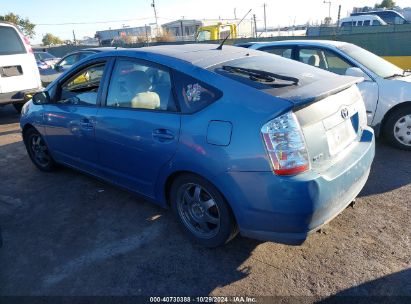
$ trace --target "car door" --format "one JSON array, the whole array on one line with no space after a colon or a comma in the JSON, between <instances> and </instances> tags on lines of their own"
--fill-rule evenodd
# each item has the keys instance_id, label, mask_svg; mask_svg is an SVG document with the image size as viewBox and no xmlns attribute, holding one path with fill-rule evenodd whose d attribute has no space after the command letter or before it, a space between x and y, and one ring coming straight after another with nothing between
<instances>
[{"instance_id":1,"label":"car door","mask_svg":"<svg viewBox=\"0 0 411 304\"><path fill-rule=\"evenodd\" d=\"M343 76L346 75L347 69L355 67L362 69L353 63L347 58L345 58L340 54L332 50L321 47L306 47L300 46L298 52L299 61ZM364 81L357 84L358 87L363 97L367 113L367 123L371 125L375 113L378 102L379 94L378 84L369 77L365 77Z\"/></svg>"},{"instance_id":2,"label":"car door","mask_svg":"<svg viewBox=\"0 0 411 304\"><path fill-rule=\"evenodd\" d=\"M97 158L95 140L94 136L97 111L101 94L103 78L108 64L106 60L98 60L86 64L78 68L70 74L65 77L57 84L52 97L52 103L44 105L44 116L46 136L46 140L49 147L57 161L62 162L88 172L97 174Z\"/></svg>"},{"instance_id":3,"label":"car door","mask_svg":"<svg viewBox=\"0 0 411 304\"><path fill-rule=\"evenodd\" d=\"M177 109L173 91L170 71L166 68L150 62L127 58L117 59L112 72L104 106L97 112L95 133L101 167L106 177L122 186L150 197L154 197L154 185L161 168L171 160L177 148L180 130L180 115Z\"/></svg>"}]
</instances>

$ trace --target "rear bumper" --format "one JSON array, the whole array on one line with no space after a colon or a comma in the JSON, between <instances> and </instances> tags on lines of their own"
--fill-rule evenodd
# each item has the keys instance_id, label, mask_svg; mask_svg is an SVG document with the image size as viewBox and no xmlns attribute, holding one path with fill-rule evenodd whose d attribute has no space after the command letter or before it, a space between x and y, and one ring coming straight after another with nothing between
<instances>
[{"instance_id":1,"label":"rear bumper","mask_svg":"<svg viewBox=\"0 0 411 304\"><path fill-rule=\"evenodd\" d=\"M32 89L19 91L4 93L0 93L0 105L2 105L14 103L24 103L28 100L25 100L25 94L30 93L36 92L40 89L38 88L34 88Z\"/></svg>"},{"instance_id":2,"label":"rear bumper","mask_svg":"<svg viewBox=\"0 0 411 304\"><path fill-rule=\"evenodd\" d=\"M361 141L353 144L340 161L323 172L316 172L312 170L303 174L287 177L276 176L271 172L231 172L228 179L232 189L226 198L231 202L242 236L292 245L302 244L311 233L330 221L340 213L352 202L362 189L368 178L375 151L375 142L372 128L367 128L363 133Z\"/></svg>"}]
</instances>

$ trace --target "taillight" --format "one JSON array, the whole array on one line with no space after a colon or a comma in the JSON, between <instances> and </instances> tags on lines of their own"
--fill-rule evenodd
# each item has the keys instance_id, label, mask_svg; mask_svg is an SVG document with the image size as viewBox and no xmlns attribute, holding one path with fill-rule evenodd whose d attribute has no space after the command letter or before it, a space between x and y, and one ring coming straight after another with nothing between
<instances>
[{"instance_id":1,"label":"taillight","mask_svg":"<svg viewBox=\"0 0 411 304\"><path fill-rule=\"evenodd\" d=\"M33 51L31 46L30 43L29 39L25 36L23 36L24 43L27 51L32 54L33 54Z\"/></svg>"},{"instance_id":2,"label":"taillight","mask_svg":"<svg viewBox=\"0 0 411 304\"><path fill-rule=\"evenodd\" d=\"M278 175L291 175L300 173L306 171L310 168L309 158L304 138L300 126L294 113L289 112L281 116L270 121L262 127L261 131L264 143L271 162L274 173Z\"/></svg>"}]
</instances>

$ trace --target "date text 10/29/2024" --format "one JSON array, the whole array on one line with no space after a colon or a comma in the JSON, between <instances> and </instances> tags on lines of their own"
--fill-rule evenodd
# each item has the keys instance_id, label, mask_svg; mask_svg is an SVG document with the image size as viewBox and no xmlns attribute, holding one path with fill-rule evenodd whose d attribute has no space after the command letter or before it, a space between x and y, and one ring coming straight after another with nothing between
<instances>
[{"instance_id":1,"label":"date text 10/29/2024","mask_svg":"<svg viewBox=\"0 0 411 304\"><path fill-rule=\"evenodd\" d=\"M199 296L197 297L150 297L150 303L257 303L257 299L255 297L239 296L233 296L227 297L223 296L219 297L205 296L206 297Z\"/></svg>"}]
</instances>

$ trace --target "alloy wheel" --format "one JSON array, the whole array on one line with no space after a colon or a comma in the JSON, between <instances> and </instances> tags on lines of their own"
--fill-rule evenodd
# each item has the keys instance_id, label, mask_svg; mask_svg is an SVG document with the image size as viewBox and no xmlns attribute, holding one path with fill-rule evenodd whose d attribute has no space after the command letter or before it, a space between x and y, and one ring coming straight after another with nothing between
<instances>
[{"instance_id":1,"label":"alloy wheel","mask_svg":"<svg viewBox=\"0 0 411 304\"><path fill-rule=\"evenodd\" d=\"M177 195L177 208L180 216L185 226L197 237L207 239L211 238L217 235L220 229L220 213L214 198L212 196L206 189L199 185L194 183L181 185Z\"/></svg>"}]
</instances>

